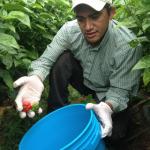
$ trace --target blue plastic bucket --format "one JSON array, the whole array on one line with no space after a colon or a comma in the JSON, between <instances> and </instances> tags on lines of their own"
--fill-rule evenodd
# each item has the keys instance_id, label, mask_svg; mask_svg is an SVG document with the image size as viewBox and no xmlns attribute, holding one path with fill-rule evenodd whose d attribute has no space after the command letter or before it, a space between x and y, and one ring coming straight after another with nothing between
<instances>
[{"instance_id":1,"label":"blue plastic bucket","mask_svg":"<svg viewBox=\"0 0 150 150\"><path fill-rule=\"evenodd\" d=\"M40 120L31 127L23 137L19 145L19 150L104 150L104 145L100 134L101 132L99 123L93 111L91 110L86 110L84 104L73 104L66 106L59 109L47 115Z\"/></svg>"}]
</instances>

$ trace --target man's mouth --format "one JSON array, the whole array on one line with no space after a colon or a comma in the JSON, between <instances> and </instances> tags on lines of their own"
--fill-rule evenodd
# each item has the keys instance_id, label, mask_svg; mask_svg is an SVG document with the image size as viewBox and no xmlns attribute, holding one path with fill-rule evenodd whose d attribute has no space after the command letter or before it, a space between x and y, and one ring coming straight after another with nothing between
<instances>
[{"instance_id":1,"label":"man's mouth","mask_svg":"<svg viewBox=\"0 0 150 150\"><path fill-rule=\"evenodd\" d=\"M96 36L96 32L87 32L89 33L85 33L86 37L89 38L94 38Z\"/></svg>"}]
</instances>

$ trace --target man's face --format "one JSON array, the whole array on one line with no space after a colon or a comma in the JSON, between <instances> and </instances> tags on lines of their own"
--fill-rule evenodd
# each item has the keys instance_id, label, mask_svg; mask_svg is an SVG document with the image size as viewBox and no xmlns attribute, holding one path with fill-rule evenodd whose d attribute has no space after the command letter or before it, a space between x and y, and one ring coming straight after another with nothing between
<instances>
[{"instance_id":1,"label":"man's face","mask_svg":"<svg viewBox=\"0 0 150 150\"><path fill-rule=\"evenodd\" d=\"M112 17L113 15L111 11L110 14L107 12L106 8L105 8L99 12L97 11L96 11L90 7L85 5L78 6L75 10L76 17L81 30L85 37L88 42L93 45L97 45L100 42L104 35L108 27L109 21Z\"/></svg>"}]
</instances>

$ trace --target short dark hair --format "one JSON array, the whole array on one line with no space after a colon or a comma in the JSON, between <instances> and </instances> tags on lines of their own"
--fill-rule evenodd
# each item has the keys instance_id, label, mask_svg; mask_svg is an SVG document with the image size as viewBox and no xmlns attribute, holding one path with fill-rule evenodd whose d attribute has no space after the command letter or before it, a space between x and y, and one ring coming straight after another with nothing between
<instances>
[{"instance_id":1,"label":"short dark hair","mask_svg":"<svg viewBox=\"0 0 150 150\"><path fill-rule=\"evenodd\" d=\"M112 8L111 4L106 3L104 7L105 8L106 8L108 14L110 15L111 10Z\"/></svg>"}]
</instances>

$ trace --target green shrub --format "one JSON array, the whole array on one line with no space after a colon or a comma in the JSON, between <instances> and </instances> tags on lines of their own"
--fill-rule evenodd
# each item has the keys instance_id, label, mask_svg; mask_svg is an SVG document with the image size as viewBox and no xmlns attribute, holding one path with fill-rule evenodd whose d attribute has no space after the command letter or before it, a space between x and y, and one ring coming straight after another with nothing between
<instances>
[{"instance_id":1,"label":"green shrub","mask_svg":"<svg viewBox=\"0 0 150 150\"><path fill-rule=\"evenodd\" d=\"M128 26L137 36L137 38L130 42L131 46L134 47L135 47L140 43L142 44L144 52L144 55L142 59L137 63L133 69L143 69L143 81L144 85L148 87L150 83L150 1L148 0L115 0L114 4L115 3L117 7L117 13L115 17L115 18L121 22L120 25L123 25L121 24Z\"/></svg>"},{"instance_id":2,"label":"green shrub","mask_svg":"<svg viewBox=\"0 0 150 150\"><path fill-rule=\"evenodd\" d=\"M1 0L0 3L0 84L1 82L0 90L2 91L6 90L8 95L14 93L12 85L13 81L19 77L27 73L27 69L32 60L36 59L44 50L49 42L50 43L53 37L61 26L66 20L70 20L72 17L71 8L69 2L66 0L26 0Z\"/></svg>"}]
</instances>

